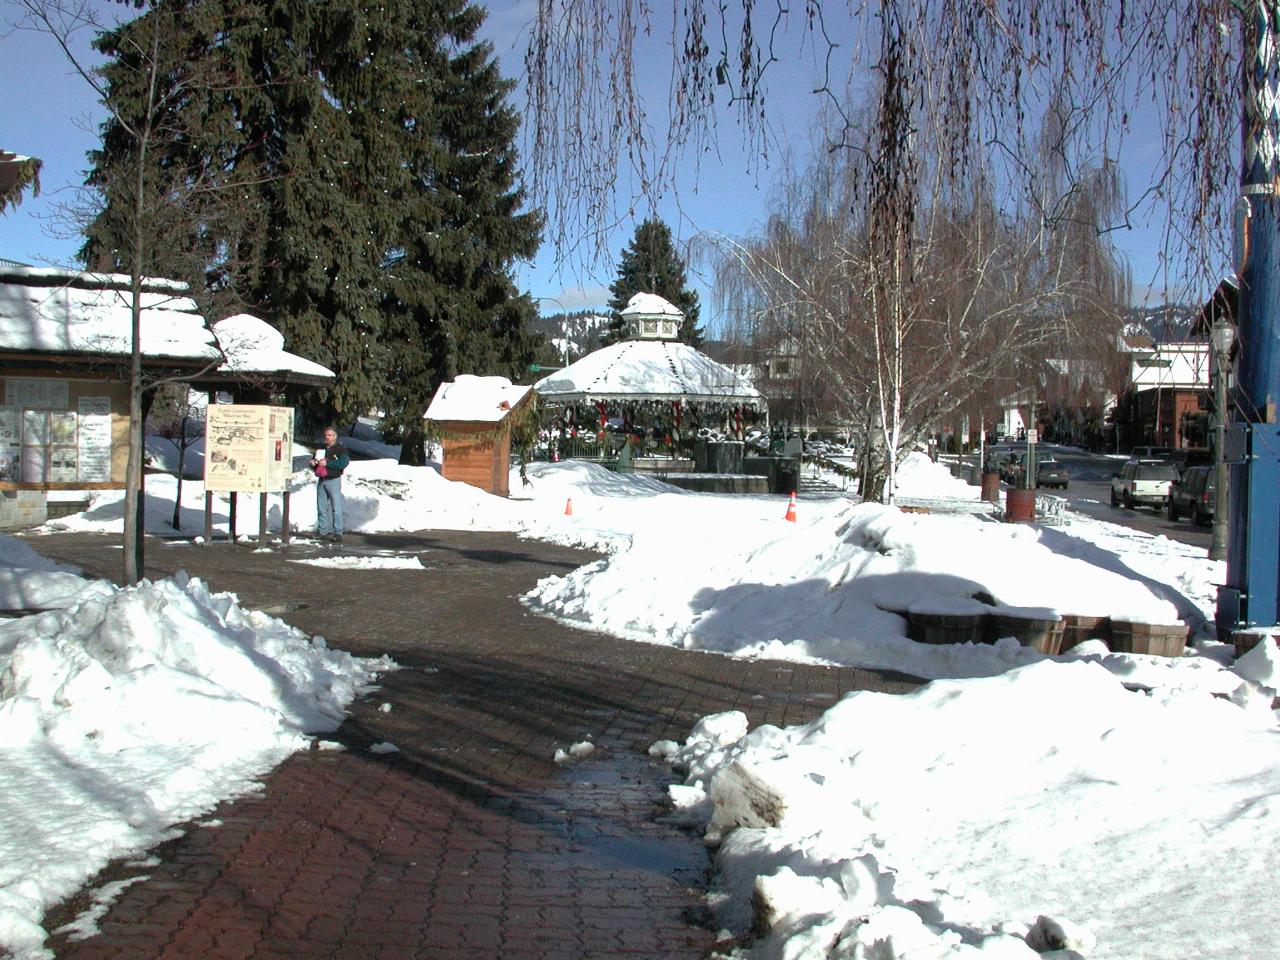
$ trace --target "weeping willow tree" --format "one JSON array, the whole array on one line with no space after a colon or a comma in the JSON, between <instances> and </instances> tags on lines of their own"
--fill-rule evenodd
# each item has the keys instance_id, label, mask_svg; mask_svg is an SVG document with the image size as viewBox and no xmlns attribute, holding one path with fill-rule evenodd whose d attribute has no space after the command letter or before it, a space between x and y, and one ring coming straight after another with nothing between
<instances>
[{"instance_id":1,"label":"weeping willow tree","mask_svg":"<svg viewBox=\"0 0 1280 960\"><path fill-rule=\"evenodd\" d=\"M919 232L907 229L927 184L913 174L917 108L929 101L937 119L943 178L965 179L974 161L989 166L1002 182L1033 196L1040 145L1038 118L1056 97L1068 108L1067 141L1089 145L1084 155L1112 160L1134 133L1159 146L1148 182L1132 185L1132 198L1101 230L1124 228L1139 211L1167 214L1162 271L1198 284L1215 276L1224 257L1223 228L1236 182L1243 10L1259 0L1039 0L900 0L758 4L752 1L679 0L667 9L639 0L539 0L526 52L532 190L556 227L551 236L563 249L584 235L602 239L616 218L610 204L616 183L631 182L652 203L677 187L677 157L698 155L716 140L719 123L736 124L746 139L743 164L755 169L779 150L771 135L771 83L786 61L807 63L815 76L814 94L829 105L829 141L853 151L868 143L909 166L881 166L866 187L881 198L883 244L913 243ZM668 96L646 98L640 63L652 63L660 44L670 60ZM869 115L848 109L849 91L862 90L870 79L888 99ZM1064 150L1064 175L1079 175ZM658 114L645 106L660 101L668 107Z\"/></svg>"},{"instance_id":2,"label":"weeping willow tree","mask_svg":"<svg viewBox=\"0 0 1280 960\"><path fill-rule=\"evenodd\" d=\"M1070 111L1055 103L1042 120L1035 191L999 197L987 166L971 162L959 172L933 98L906 105L899 86L886 82L863 108L862 138L833 151L821 120L811 163L783 179L761 235L711 243L718 306L725 315L742 318L741 340L794 358L793 387L844 423L860 450L863 490L892 498L897 460L940 420L982 397L1009 393L1046 355L1067 356L1114 335L1129 294L1128 273L1100 225L1118 210L1123 189L1114 165L1104 160L1066 176L1061 134ZM873 139L880 112L906 110L916 117L909 138ZM889 47L881 62L912 56L907 48Z\"/></svg>"}]
</instances>

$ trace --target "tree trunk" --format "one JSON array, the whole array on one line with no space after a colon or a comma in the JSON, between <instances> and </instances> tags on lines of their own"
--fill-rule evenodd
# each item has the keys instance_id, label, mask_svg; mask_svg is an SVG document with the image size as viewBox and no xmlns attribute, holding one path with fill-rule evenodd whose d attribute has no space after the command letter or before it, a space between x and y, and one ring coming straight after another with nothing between
<instances>
[{"instance_id":1,"label":"tree trunk","mask_svg":"<svg viewBox=\"0 0 1280 960\"><path fill-rule=\"evenodd\" d=\"M420 421L403 433L399 463L403 465L426 466L425 449L425 430Z\"/></svg>"},{"instance_id":2,"label":"tree trunk","mask_svg":"<svg viewBox=\"0 0 1280 960\"><path fill-rule=\"evenodd\" d=\"M189 415L185 414L180 418L179 430L178 453L178 464L175 501L172 524L175 530L180 532L180 513L183 487L185 464L185 455L187 447L186 431Z\"/></svg>"},{"instance_id":3,"label":"tree trunk","mask_svg":"<svg viewBox=\"0 0 1280 960\"><path fill-rule=\"evenodd\" d=\"M126 585L136 584L144 575L141 541L142 490L141 485L143 415L142 410L142 380L140 338L141 290L140 269L136 266L132 269L131 288L131 303L132 325L129 394L128 453L126 470L123 542L123 578Z\"/></svg>"}]
</instances>

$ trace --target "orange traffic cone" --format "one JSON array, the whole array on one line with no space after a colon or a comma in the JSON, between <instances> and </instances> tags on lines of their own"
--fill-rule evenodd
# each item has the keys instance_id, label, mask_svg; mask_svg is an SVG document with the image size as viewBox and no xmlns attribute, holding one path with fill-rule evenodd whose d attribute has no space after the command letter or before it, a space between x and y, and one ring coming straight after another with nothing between
<instances>
[{"instance_id":1,"label":"orange traffic cone","mask_svg":"<svg viewBox=\"0 0 1280 960\"><path fill-rule=\"evenodd\" d=\"M796 493L792 492L785 517L785 521L796 522Z\"/></svg>"},{"instance_id":2,"label":"orange traffic cone","mask_svg":"<svg viewBox=\"0 0 1280 960\"><path fill-rule=\"evenodd\" d=\"M565 516L573 516L573 510L572 499L568 498L566 502L565 510L564 512Z\"/></svg>"}]
</instances>

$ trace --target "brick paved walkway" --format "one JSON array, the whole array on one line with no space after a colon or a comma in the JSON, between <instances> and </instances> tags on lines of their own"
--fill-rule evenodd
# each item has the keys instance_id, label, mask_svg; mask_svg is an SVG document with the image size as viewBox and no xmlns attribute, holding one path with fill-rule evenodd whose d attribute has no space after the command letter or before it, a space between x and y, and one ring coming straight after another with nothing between
<instances>
[{"instance_id":1,"label":"brick paved walkway","mask_svg":"<svg viewBox=\"0 0 1280 960\"><path fill-rule=\"evenodd\" d=\"M200 547L148 541L147 572L157 578L181 568L354 654L391 654L404 668L386 675L381 689L353 704L350 718L333 737L349 749L298 753L273 772L258 795L223 804L201 825L154 851L159 862L142 868L115 864L94 883L146 875L126 889L90 940L53 939L58 957L97 960L328 958L697 958L709 951L715 936L701 920L708 859L699 839L663 821L668 770L644 756L653 740L684 738L697 718L710 712L741 708L754 723L803 723L851 689L902 691L914 686L911 678L763 661L749 662L625 641L569 628L525 611L516 598L543 576L564 572L592 559L589 554L502 534L432 532L423 534L349 536L344 552L418 555L427 571L334 569L289 562L322 552L310 543L259 553L248 545ZM36 549L104 576L118 577L118 538L66 534L27 538ZM556 767L553 752L588 737L599 747L588 759ZM83 894L46 917L48 930L71 919L86 904ZM367 747L383 740L398 745L399 754L371 754Z\"/></svg>"}]
</instances>

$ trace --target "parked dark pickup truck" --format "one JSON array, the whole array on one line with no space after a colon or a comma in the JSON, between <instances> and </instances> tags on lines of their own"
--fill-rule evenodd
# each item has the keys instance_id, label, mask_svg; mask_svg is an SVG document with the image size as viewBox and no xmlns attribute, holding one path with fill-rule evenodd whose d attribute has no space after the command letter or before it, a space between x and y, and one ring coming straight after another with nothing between
<instances>
[{"instance_id":1,"label":"parked dark pickup truck","mask_svg":"<svg viewBox=\"0 0 1280 960\"><path fill-rule=\"evenodd\" d=\"M1184 516L1190 517L1194 523L1200 525L1207 524L1216 514L1216 468L1212 466L1191 466L1185 471L1180 480L1171 486L1167 507L1167 516L1173 522Z\"/></svg>"}]
</instances>

